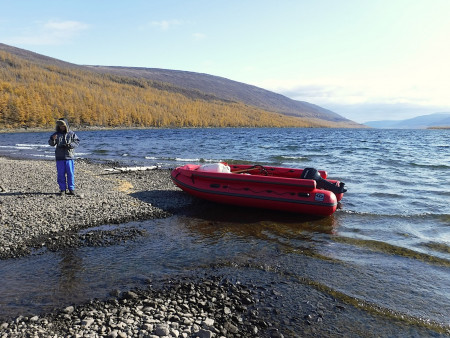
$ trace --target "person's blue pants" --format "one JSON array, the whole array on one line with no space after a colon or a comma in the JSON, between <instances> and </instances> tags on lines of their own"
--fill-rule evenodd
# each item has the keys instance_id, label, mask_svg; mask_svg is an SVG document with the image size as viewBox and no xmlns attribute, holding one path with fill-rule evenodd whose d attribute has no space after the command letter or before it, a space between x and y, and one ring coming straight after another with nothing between
<instances>
[{"instance_id":1,"label":"person's blue pants","mask_svg":"<svg viewBox=\"0 0 450 338\"><path fill-rule=\"evenodd\" d=\"M58 160L56 161L57 171L57 179L59 187L61 191L65 191L67 188L72 191L75 190L74 173L74 160Z\"/></svg>"}]
</instances>

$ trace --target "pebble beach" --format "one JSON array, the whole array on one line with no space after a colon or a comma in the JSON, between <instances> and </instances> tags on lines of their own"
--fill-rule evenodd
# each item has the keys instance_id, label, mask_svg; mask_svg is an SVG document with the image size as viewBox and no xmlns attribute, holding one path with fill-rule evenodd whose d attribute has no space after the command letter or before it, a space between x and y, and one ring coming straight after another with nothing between
<instances>
[{"instance_id":1,"label":"pebble beach","mask_svg":"<svg viewBox=\"0 0 450 338\"><path fill-rule=\"evenodd\" d=\"M179 201L179 194L169 195L164 193L164 199L158 199L157 190L176 191L171 181L167 170L155 170L144 173L115 174L105 171L105 165L94 164L76 160L76 196L64 195L59 197L56 179L56 169L54 161L13 160L0 157L0 190L1 204L0 255L2 259L25 255L42 246L60 247L74 244L70 234L84 228L105 224L116 224L135 220L168 217L171 207L183 205L183 201ZM130 194L141 191L152 191L152 202L133 197Z\"/></svg>"},{"instance_id":2,"label":"pebble beach","mask_svg":"<svg viewBox=\"0 0 450 338\"><path fill-rule=\"evenodd\" d=\"M170 181L170 170L153 170L117 173L105 170L112 167L80 160L76 160L76 196L60 195L56 180L56 170L54 161L17 160L0 157L0 258L4 260L30 255L43 248L54 251L83 246L104 246L117 244L124 240L131 240L141 234L135 229L121 229L98 231L82 235L79 230L105 224L117 224L137 220L164 218L189 205L191 198L181 193ZM194 280L172 279L164 282L162 287L155 289L150 286L145 289L112 292L109 300L95 300L77 307L69 306L50 313L32 316L22 316L0 323L0 337L196 337L261 336L265 330L271 336L283 336L276 327L258 318L255 312L248 309L256 301L254 295L243 285L236 285L228 280L215 277L200 276Z\"/></svg>"}]
</instances>

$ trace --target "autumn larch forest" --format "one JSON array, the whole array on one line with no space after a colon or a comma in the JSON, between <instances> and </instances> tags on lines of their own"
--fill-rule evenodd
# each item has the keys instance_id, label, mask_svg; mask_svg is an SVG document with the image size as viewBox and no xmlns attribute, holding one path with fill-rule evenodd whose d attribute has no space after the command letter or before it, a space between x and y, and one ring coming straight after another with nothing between
<instances>
[{"instance_id":1,"label":"autumn larch forest","mask_svg":"<svg viewBox=\"0 0 450 338\"><path fill-rule=\"evenodd\" d=\"M100 127L120 127L125 128L148 127L235 127L239 126L252 127L325 127L336 126L332 122L288 116L233 101L220 99L212 95L192 92L186 93L169 84L149 80L108 74L101 74L82 67L67 67L30 61L0 50L0 129L25 128L52 128L56 118L67 117L72 125L79 128Z\"/></svg>"}]
</instances>

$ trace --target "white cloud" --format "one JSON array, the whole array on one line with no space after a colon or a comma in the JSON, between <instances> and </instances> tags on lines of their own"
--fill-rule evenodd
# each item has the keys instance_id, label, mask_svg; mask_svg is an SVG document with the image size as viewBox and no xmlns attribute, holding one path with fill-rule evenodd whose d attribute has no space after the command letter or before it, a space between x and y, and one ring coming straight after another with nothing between
<instances>
[{"instance_id":1,"label":"white cloud","mask_svg":"<svg viewBox=\"0 0 450 338\"><path fill-rule=\"evenodd\" d=\"M5 43L13 45L58 45L63 44L80 34L83 31L89 28L89 25L78 21L49 21L47 22L39 22L34 26L29 28L20 35L5 39Z\"/></svg>"},{"instance_id":2,"label":"white cloud","mask_svg":"<svg viewBox=\"0 0 450 338\"><path fill-rule=\"evenodd\" d=\"M398 103L403 103L427 105L450 105L450 99L447 94L449 87L448 81L438 81L437 78L424 80L424 78L418 79L414 79L403 77L398 77L386 75L375 76L373 75L367 78L339 79L326 78L307 81L277 79L279 80L268 80L258 83L262 87L277 92L281 93L294 99L314 98L317 100L321 100L344 104L375 103L383 103L387 104Z\"/></svg>"},{"instance_id":3,"label":"white cloud","mask_svg":"<svg viewBox=\"0 0 450 338\"><path fill-rule=\"evenodd\" d=\"M386 77L381 76L364 79L341 79L324 78L311 81L287 80L282 79L261 81L255 85L281 94L293 99L313 103L333 111L356 122L365 122L370 120L393 119L401 119L445 111L450 111L450 99L447 94L448 85L428 81L416 82L409 82L411 78L403 80Z\"/></svg>"},{"instance_id":4,"label":"white cloud","mask_svg":"<svg viewBox=\"0 0 450 338\"><path fill-rule=\"evenodd\" d=\"M193 36L195 40L202 40L206 38L207 37L206 34L200 33L194 33Z\"/></svg>"},{"instance_id":5,"label":"white cloud","mask_svg":"<svg viewBox=\"0 0 450 338\"><path fill-rule=\"evenodd\" d=\"M385 104L381 103L375 104L368 103L364 104L358 104L346 105L334 104L324 107L356 122L363 123L370 121L389 120L400 120L412 118L417 116L426 115L443 112L450 112L450 107L417 105L405 103L399 103Z\"/></svg>"},{"instance_id":6,"label":"white cloud","mask_svg":"<svg viewBox=\"0 0 450 338\"><path fill-rule=\"evenodd\" d=\"M88 28L88 25L84 23L76 21L50 21L44 24L44 29L48 31L53 32L57 34L75 34L79 32Z\"/></svg>"},{"instance_id":7,"label":"white cloud","mask_svg":"<svg viewBox=\"0 0 450 338\"><path fill-rule=\"evenodd\" d=\"M179 26L183 24L183 22L178 20L172 19L174 20L167 20L155 21L151 22L151 25L160 29L161 30L166 31L174 27Z\"/></svg>"}]
</instances>

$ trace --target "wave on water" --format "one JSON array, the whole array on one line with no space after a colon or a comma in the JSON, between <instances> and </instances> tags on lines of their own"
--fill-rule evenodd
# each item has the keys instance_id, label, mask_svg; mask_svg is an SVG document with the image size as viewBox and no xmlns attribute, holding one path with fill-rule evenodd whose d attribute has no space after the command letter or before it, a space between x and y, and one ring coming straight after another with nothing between
<instances>
[{"instance_id":1,"label":"wave on water","mask_svg":"<svg viewBox=\"0 0 450 338\"><path fill-rule=\"evenodd\" d=\"M198 158L173 158L174 161L181 162L200 162L200 159Z\"/></svg>"},{"instance_id":2,"label":"wave on water","mask_svg":"<svg viewBox=\"0 0 450 338\"><path fill-rule=\"evenodd\" d=\"M314 287L321 292L328 294L334 298L339 299L345 303L350 304L367 312L376 314L383 317L392 318L402 322L410 323L435 330L438 332L447 333L450 327L447 323L441 323L427 318L423 318L398 311L383 306L348 294L338 289L329 286L323 283L301 276L293 275L288 272L283 272L287 275L291 275L301 283Z\"/></svg>"},{"instance_id":3,"label":"wave on water","mask_svg":"<svg viewBox=\"0 0 450 338\"><path fill-rule=\"evenodd\" d=\"M449 245L445 243L436 242L430 241L432 242L423 243L422 246L433 250L439 252L447 254L450 254L450 245Z\"/></svg>"},{"instance_id":4,"label":"wave on water","mask_svg":"<svg viewBox=\"0 0 450 338\"><path fill-rule=\"evenodd\" d=\"M292 282L312 287L322 293L330 296L331 298L339 300L346 304L349 304L368 313L376 314L378 316L385 318L393 319L399 322L411 324L445 334L449 332L450 326L448 323L423 317L418 314L414 314L392 308L385 304L381 304L365 299L361 296L352 295L351 292L347 292L334 285L329 285L320 280L316 280L307 276L298 274L290 270L285 269L281 266L272 266L266 263L260 264L246 261L245 263L237 262L233 262L233 267L250 268L257 270L262 270L266 272L270 272L282 276L289 276ZM213 267L218 268L228 265L221 263Z\"/></svg>"},{"instance_id":5,"label":"wave on water","mask_svg":"<svg viewBox=\"0 0 450 338\"><path fill-rule=\"evenodd\" d=\"M427 212L412 214L388 214L368 212L359 211L342 208L343 209L337 209L339 213L364 217L379 218L388 218L392 220L397 218L400 219L419 219L428 220L426 219L433 220L437 220L450 224L450 214L433 213Z\"/></svg>"},{"instance_id":6,"label":"wave on water","mask_svg":"<svg viewBox=\"0 0 450 338\"><path fill-rule=\"evenodd\" d=\"M38 148L50 147L51 146L40 145L36 145L20 144L16 144L18 145L10 146L0 146L0 148L7 149L27 150L32 150Z\"/></svg>"},{"instance_id":7,"label":"wave on water","mask_svg":"<svg viewBox=\"0 0 450 338\"><path fill-rule=\"evenodd\" d=\"M400 198L398 199L406 198L406 196L404 195L394 193L382 192L376 192L369 194L374 197L387 198Z\"/></svg>"},{"instance_id":8,"label":"wave on water","mask_svg":"<svg viewBox=\"0 0 450 338\"><path fill-rule=\"evenodd\" d=\"M439 169L450 169L450 165L442 164L426 164L411 162L408 164L412 167L424 168Z\"/></svg>"},{"instance_id":9,"label":"wave on water","mask_svg":"<svg viewBox=\"0 0 450 338\"><path fill-rule=\"evenodd\" d=\"M52 147L50 145L46 144L16 144L17 147L34 147L32 148L39 147L45 147L47 148Z\"/></svg>"},{"instance_id":10,"label":"wave on water","mask_svg":"<svg viewBox=\"0 0 450 338\"><path fill-rule=\"evenodd\" d=\"M288 162L290 163L295 162L309 162L312 160L308 157L304 156L297 156L281 155L277 155L275 156L271 156L270 159L273 162L282 164Z\"/></svg>"},{"instance_id":11,"label":"wave on water","mask_svg":"<svg viewBox=\"0 0 450 338\"><path fill-rule=\"evenodd\" d=\"M339 243L353 245L387 254L420 260L427 263L441 266L450 267L450 260L438 257L428 254L380 241L376 240L364 239L341 236L335 236L331 239ZM444 253L450 252L450 247L442 243L439 243L439 250L435 250ZM427 248L434 249L438 246L430 244L431 246L424 244Z\"/></svg>"},{"instance_id":12,"label":"wave on water","mask_svg":"<svg viewBox=\"0 0 450 338\"><path fill-rule=\"evenodd\" d=\"M236 159L225 159L224 162L228 163L228 165L236 164L236 165L240 164L251 165L267 165L267 162L255 161L244 160Z\"/></svg>"},{"instance_id":13,"label":"wave on water","mask_svg":"<svg viewBox=\"0 0 450 338\"><path fill-rule=\"evenodd\" d=\"M39 148L50 148L50 145L46 144L16 144L14 145L0 145L0 148L7 149L16 149L27 150L31 150Z\"/></svg>"},{"instance_id":14,"label":"wave on water","mask_svg":"<svg viewBox=\"0 0 450 338\"><path fill-rule=\"evenodd\" d=\"M7 149L33 149L33 147L25 146L20 147L16 145L14 146L0 146L0 148Z\"/></svg>"},{"instance_id":15,"label":"wave on water","mask_svg":"<svg viewBox=\"0 0 450 338\"><path fill-rule=\"evenodd\" d=\"M195 158L190 158L170 157L162 157L148 156L143 157L148 160L159 161L173 161L177 162L196 163L207 163L218 162L222 162L222 160L213 159Z\"/></svg>"},{"instance_id":16,"label":"wave on water","mask_svg":"<svg viewBox=\"0 0 450 338\"><path fill-rule=\"evenodd\" d=\"M27 143L16 143L12 145L0 145L0 154L6 154L9 156L17 156L21 158L26 158L30 159L37 158L47 160L53 157L54 159L54 153L49 151L51 148L51 146L47 144ZM45 154L50 154L50 152L52 156L48 156Z\"/></svg>"}]
</instances>

